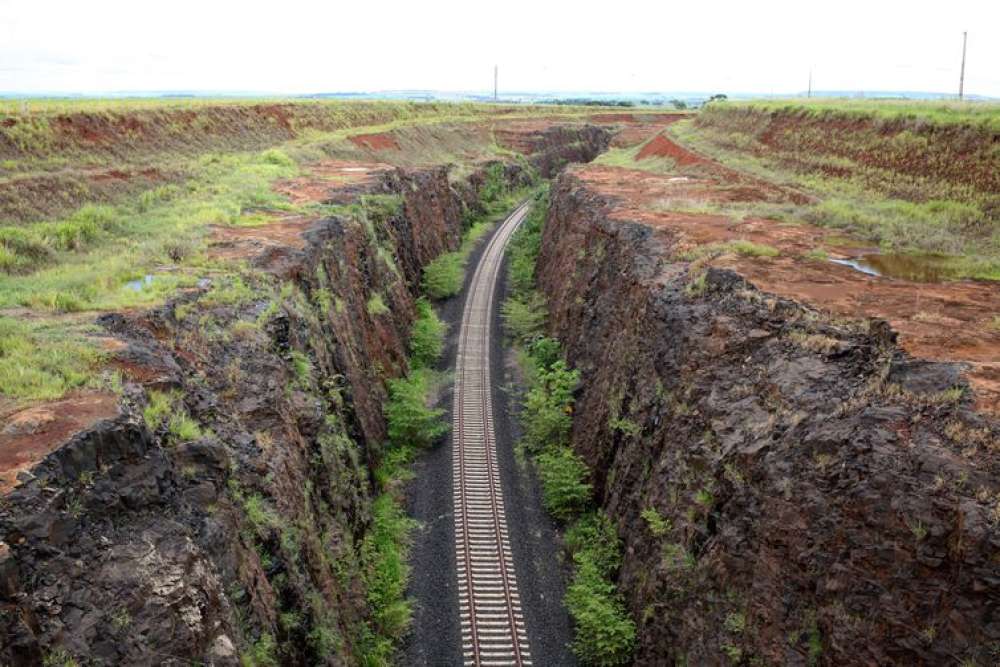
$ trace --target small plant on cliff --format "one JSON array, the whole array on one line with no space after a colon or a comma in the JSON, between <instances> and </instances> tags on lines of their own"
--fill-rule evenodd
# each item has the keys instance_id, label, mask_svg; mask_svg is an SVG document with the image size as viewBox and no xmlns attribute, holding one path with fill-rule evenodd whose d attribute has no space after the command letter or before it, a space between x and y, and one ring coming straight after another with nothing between
<instances>
[{"instance_id":1,"label":"small plant on cliff","mask_svg":"<svg viewBox=\"0 0 1000 667\"><path fill-rule=\"evenodd\" d=\"M429 302L422 297L416 304L417 316L412 329L409 343L411 363L415 368L430 367L438 360L443 350L446 327Z\"/></svg>"},{"instance_id":2,"label":"small plant on cliff","mask_svg":"<svg viewBox=\"0 0 1000 667\"><path fill-rule=\"evenodd\" d=\"M448 431L448 425L441 419L445 411L429 407L427 403L430 384L430 374L425 370L414 370L409 377L388 381L389 400L385 408L385 414L388 424L388 434L391 441L398 446L408 446L424 447L429 446Z\"/></svg>"},{"instance_id":3,"label":"small plant on cliff","mask_svg":"<svg viewBox=\"0 0 1000 667\"><path fill-rule=\"evenodd\" d=\"M370 315L377 316L388 313L389 309L386 305L380 293L374 293L369 299L366 304L366 310Z\"/></svg>"},{"instance_id":4,"label":"small plant on cliff","mask_svg":"<svg viewBox=\"0 0 1000 667\"><path fill-rule=\"evenodd\" d=\"M670 531L672 526L670 521L662 516L655 508L650 507L641 512L641 516L646 522L648 528L651 534L657 537L662 537Z\"/></svg>"},{"instance_id":5,"label":"small plant on cliff","mask_svg":"<svg viewBox=\"0 0 1000 667\"><path fill-rule=\"evenodd\" d=\"M187 442L197 440L204 435L198 423L183 412L178 412L171 416L168 426L169 434L179 442Z\"/></svg>"},{"instance_id":6,"label":"small plant on cliff","mask_svg":"<svg viewBox=\"0 0 1000 667\"><path fill-rule=\"evenodd\" d=\"M241 654L240 661L242 667L276 667L279 663L277 657L277 645L273 636L269 633L263 633L255 643L251 646L247 652Z\"/></svg>"},{"instance_id":7,"label":"small plant on cliff","mask_svg":"<svg viewBox=\"0 0 1000 667\"><path fill-rule=\"evenodd\" d=\"M143 413L144 420L149 430L154 431L166 420L173 410L173 405L176 398L176 394L152 391L149 394L147 406L144 408Z\"/></svg>"}]
</instances>

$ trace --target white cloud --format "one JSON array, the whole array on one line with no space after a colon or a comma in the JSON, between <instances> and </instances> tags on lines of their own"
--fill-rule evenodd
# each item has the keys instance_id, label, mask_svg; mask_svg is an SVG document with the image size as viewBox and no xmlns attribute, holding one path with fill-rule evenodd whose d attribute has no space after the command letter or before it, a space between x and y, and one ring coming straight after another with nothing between
<instances>
[{"instance_id":1,"label":"white cloud","mask_svg":"<svg viewBox=\"0 0 1000 667\"><path fill-rule=\"evenodd\" d=\"M298 92L398 89L487 90L492 84L492 64L500 63L502 90L575 91L583 90L796 92L804 89L810 67L818 89L955 91L957 84L962 30L970 30L966 92L1000 96L1000 3L969 0L941 3L888 1L671 3L622 0L596 3L511 0L503 3L444 0L424 2L357 1L342 3L181 0L156 4L131 1L0 0L0 90L86 92L181 89L188 90Z\"/></svg>"}]
</instances>

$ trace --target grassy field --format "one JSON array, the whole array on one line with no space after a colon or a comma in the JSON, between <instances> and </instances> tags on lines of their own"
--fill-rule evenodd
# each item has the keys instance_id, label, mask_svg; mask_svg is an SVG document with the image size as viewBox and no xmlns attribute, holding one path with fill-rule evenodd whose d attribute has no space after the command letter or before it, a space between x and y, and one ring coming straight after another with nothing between
<instances>
[{"instance_id":1,"label":"grassy field","mask_svg":"<svg viewBox=\"0 0 1000 667\"><path fill-rule=\"evenodd\" d=\"M741 106L762 110L800 113L816 116L826 114L856 116L888 120L921 120L942 124L981 124L993 131L1000 131L1000 102L918 101L912 100L825 98L758 100L746 102L722 103L726 105Z\"/></svg>"},{"instance_id":2,"label":"grassy field","mask_svg":"<svg viewBox=\"0 0 1000 667\"><path fill-rule=\"evenodd\" d=\"M739 170L810 195L811 204L766 206L758 212L745 204L713 205L718 211L732 208L735 215L772 213L785 222L803 222L830 227L892 253L930 254L949 276L1000 280L1000 152L992 139L1000 107L993 105L924 104L818 100L806 104L784 105L779 102L713 104L695 119L671 125L670 134L681 144ZM891 119L899 121L885 125L876 119Z\"/></svg>"}]
</instances>

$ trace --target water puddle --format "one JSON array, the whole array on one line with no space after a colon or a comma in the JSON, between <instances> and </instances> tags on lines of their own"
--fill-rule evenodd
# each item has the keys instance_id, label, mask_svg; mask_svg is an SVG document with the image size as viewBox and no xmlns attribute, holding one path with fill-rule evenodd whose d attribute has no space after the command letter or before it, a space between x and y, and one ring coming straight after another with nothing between
<instances>
[{"instance_id":1,"label":"water puddle","mask_svg":"<svg viewBox=\"0 0 1000 667\"><path fill-rule=\"evenodd\" d=\"M884 254L874 253L850 259L831 259L832 262L852 268L867 275L899 279L917 282L940 282L958 277L948 255L920 254Z\"/></svg>"},{"instance_id":2,"label":"water puddle","mask_svg":"<svg viewBox=\"0 0 1000 667\"><path fill-rule=\"evenodd\" d=\"M141 292L145 288L153 284L154 277L152 274L146 274L143 278L127 282L124 286L125 288L135 292Z\"/></svg>"}]
</instances>

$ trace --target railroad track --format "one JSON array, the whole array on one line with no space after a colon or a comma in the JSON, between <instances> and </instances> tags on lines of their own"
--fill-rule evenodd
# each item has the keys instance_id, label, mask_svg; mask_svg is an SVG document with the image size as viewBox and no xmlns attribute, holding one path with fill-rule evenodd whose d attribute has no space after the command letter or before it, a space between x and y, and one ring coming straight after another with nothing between
<instances>
[{"instance_id":1,"label":"railroad track","mask_svg":"<svg viewBox=\"0 0 1000 667\"><path fill-rule=\"evenodd\" d=\"M464 308L456 360L453 424L453 489L457 572L464 664L478 667L489 667L505 665L523 666L532 665L509 541L497 457L491 395L490 360L491 320L496 282L506 244L530 208L526 202L516 209L500 226L484 252L472 280Z\"/></svg>"}]
</instances>

